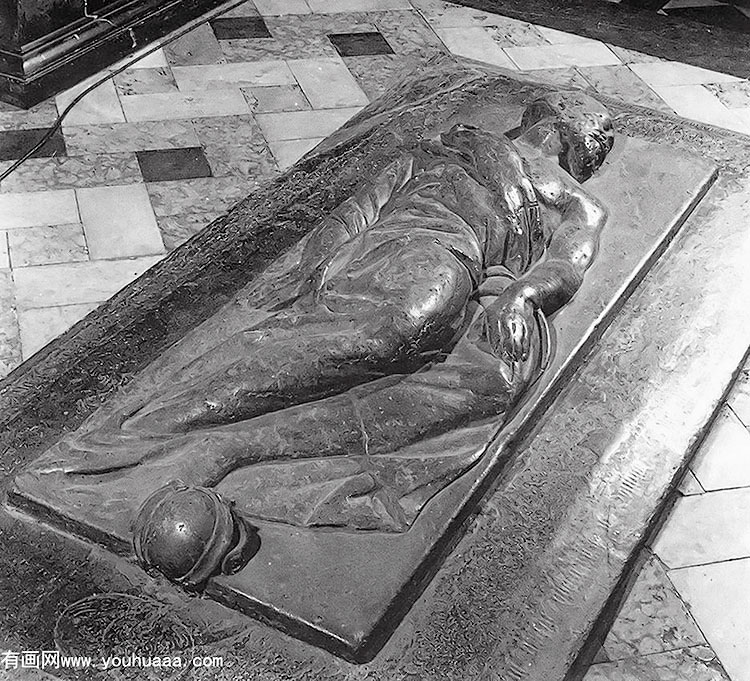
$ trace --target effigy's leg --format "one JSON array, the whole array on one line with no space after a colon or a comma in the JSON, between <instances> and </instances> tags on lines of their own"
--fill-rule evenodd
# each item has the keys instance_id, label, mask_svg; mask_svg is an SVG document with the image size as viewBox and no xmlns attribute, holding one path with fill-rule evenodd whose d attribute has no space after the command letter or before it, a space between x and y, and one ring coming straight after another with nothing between
<instances>
[{"instance_id":1,"label":"effigy's leg","mask_svg":"<svg viewBox=\"0 0 750 681\"><path fill-rule=\"evenodd\" d=\"M402 237L391 238L375 246L368 242L369 235L361 235L333 257L329 274L323 274L317 291L292 309L282 311L255 327L236 334L184 367L159 396L128 415L120 423L124 432L151 435L182 432L245 420L272 411L319 399L386 375L414 370L426 362L430 354L444 349L462 326L466 309L474 286L466 267L447 249L434 239Z\"/></svg>"}]
</instances>

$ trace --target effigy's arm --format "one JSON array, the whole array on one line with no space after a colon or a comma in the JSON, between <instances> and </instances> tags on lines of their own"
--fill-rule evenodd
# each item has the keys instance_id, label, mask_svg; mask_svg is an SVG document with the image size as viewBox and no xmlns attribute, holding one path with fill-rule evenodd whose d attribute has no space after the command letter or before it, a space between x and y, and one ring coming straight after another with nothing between
<instances>
[{"instance_id":1,"label":"effigy's arm","mask_svg":"<svg viewBox=\"0 0 750 681\"><path fill-rule=\"evenodd\" d=\"M596 199L585 192L581 186L556 166L540 157L529 162L529 173L548 222L558 222L548 245L545 259L505 288L497 300L488 309L488 314L496 320L493 324L494 342L511 360L525 359L528 353L529 325L536 308L549 316L568 303L581 286L585 272L593 261L597 250L600 232L607 219L606 209ZM479 293L485 296L493 292L485 286Z\"/></svg>"}]
</instances>

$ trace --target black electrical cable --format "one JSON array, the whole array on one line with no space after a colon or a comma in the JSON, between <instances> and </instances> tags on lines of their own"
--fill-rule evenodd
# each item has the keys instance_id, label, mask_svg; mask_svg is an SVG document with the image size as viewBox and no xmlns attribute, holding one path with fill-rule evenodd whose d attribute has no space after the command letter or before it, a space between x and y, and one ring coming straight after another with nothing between
<instances>
[{"instance_id":1,"label":"black electrical cable","mask_svg":"<svg viewBox=\"0 0 750 681\"><path fill-rule=\"evenodd\" d=\"M0 182L6 179L46 144L61 126L63 121L73 107L90 92L111 78L115 77L135 63L143 59L152 53L179 38L215 17L225 13L244 3L246 0L239 0L220 11L206 15L196 22L192 22L182 29L162 40L157 42L150 48L136 58L132 59L116 69L107 73L77 95L59 115L54 123L46 132L38 142L8 168L0 174Z\"/></svg>"}]
</instances>

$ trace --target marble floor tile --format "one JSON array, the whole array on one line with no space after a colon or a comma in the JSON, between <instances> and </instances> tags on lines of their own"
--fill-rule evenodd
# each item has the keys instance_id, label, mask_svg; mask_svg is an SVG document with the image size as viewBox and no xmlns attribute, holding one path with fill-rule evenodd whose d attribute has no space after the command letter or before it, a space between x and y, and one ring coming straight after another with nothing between
<instances>
[{"instance_id":1,"label":"marble floor tile","mask_svg":"<svg viewBox=\"0 0 750 681\"><path fill-rule=\"evenodd\" d=\"M283 140L271 141L269 145L280 169L285 170L292 166L309 151L315 147L323 138L313 138L311 139Z\"/></svg>"},{"instance_id":2,"label":"marble floor tile","mask_svg":"<svg viewBox=\"0 0 750 681\"><path fill-rule=\"evenodd\" d=\"M124 95L143 94L150 94L160 92L167 92L176 90L177 86L168 66L160 68L147 68L129 69L114 77L114 81L117 92Z\"/></svg>"},{"instance_id":3,"label":"marble floor tile","mask_svg":"<svg viewBox=\"0 0 750 681\"><path fill-rule=\"evenodd\" d=\"M141 184L106 187L89 188L77 190L79 206L90 257L92 260L122 258L163 253L164 248L146 187Z\"/></svg>"},{"instance_id":4,"label":"marble floor tile","mask_svg":"<svg viewBox=\"0 0 750 681\"><path fill-rule=\"evenodd\" d=\"M679 115L701 122L731 129L735 129L740 126L740 120L735 111L727 108L707 89L701 84L671 86L655 85L651 86L666 104Z\"/></svg>"},{"instance_id":5,"label":"marble floor tile","mask_svg":"<svg viewBox=\"0 0 750 681\"><path fill-rule=\"evenodd\" d=\"M625 65L613 65L611 66L601 66L579 67L578 70L581 74L591 85L597 93L612 97L625 102L639 105L669 113L673 113L671 108L652 90Z\"/></svg>"},{"instance_id":6,"label":"marble floor tile","mask_svg":"<svg viewBox=\"0 0 750 681\"><path fill-rule=\"evenodd\" d=\"M55 190L29 193L12 193L0 194L0 230L79 222L79 213L74 190Z\"/></svg>"},{"instance_id":7,"label":"marble floor tile","mask_svg":"<svg viewBox=\"0 0 750 681\"><path fill-rule=\"evenodd\" d=\"M287 63L307 99L314 109L325 109L363 106L368 103L368 99L348 69L345 63L339 59L312 59L308 60L291 60Z\"/></svg>"},{"instance_id":8,"label":"marble floor tile","mask_svg":"<svg viewBox=\"0 0 750 681\"><path fill-rule=\"evenodd\" d=\"M52 340L62 334L98 306L96 302L42 308L28 309L20 312L18 318L23 359L26 360Z\"/></svg>"},{"instance_id":9,"label":"marble floor tile","mask_svg":"<svg viewBox=\"0 0 750 681\"><path fill-rule=\"evenodd\" d=\"M275 16L291 14L308 14L312 11L305 0L254 0L254 3L259 13L263 16Z\"/></svg>"},{"instance_id":10,"label":"marble floor tile","mask_svg":"<svg viewBox=\"0 0 750 681\"><path fill-rule=\"evenodd\" d=\"M538 30L548 43L553 45L576 44L580 46L592 45L601 43L594 39L568 32L559 30L544 26L537 26Z\"/></svg>"},{"instance_id":11,"label":"marble floor tile","mask_svg":"<svg viewBox=\"0 0 750 681\"><path fill-rule=\"evenodd\" d=\"M311 20L312 15L289 15L282 17L267 17L267 23L274 39L247 39L221 40L220 47L227 62L247 62L326 57L337 57L337 52L326 36L326 32L333 32L333 27L327 30L318 22Z\"/></svg>"},{"instance_id":12,"label":"marble floor tile","mask_svg":"<svg viewBox=\"0 0 750 681\"><path fill-rule=\"evenodd\" d=\"M545 46L512 47L506 48L506 53L519 69L526 70L557 68L568 66L579 67L616 65L621 63L616 55L602 43L595 42L591 44L568 43Z\"/></svg>"},{"instance_id":13,"label":"marble floor tile","mask_svg":"<svg viewBox=\"0 0 750 681\"><path fill-rule=\"evenodd\" d=\"M727 398L727 403L740 420L746 427L750 426L750 363L746 363L738 375L737 379L731 388Z\"/></svg>"},{"instance_id":14,"label":"marble floor tile","mask_svg":"<svg viewBox=\"0 0 750 681\"><path fill-rule=\"evenodd\" d=\"M651 87L689 85L708 83L735 82L741 80L729 74L725 74L678 62L662 61L663 62L640 63L630 63L630 68Z\"/></svg>"},{"instance_id":15,"label":"marble floor tile","mask_svg":"<svg viewBox=\"0 0 750 681\"><path fill-rule=\"evenodd\" d=\"M688 606L710 645L714 650L732 681L750 681L750 647L746 644L750 626L750 591L747 586L750 581L750 559L744 559L670 571L670 578ZM690 681L694 678L687 676Z\"/></svg>"},{"instance_id":16,"label":"marble floor tile","mask_svg":"<svg viewBox=\"0 0 750 681\"><path fill-rule=\"evenodd\" d=\"M76 155L97 153L101 154L156 149L189 147L198 145L198 140L191 122L187 120L166 120L162 121L146 121L135 123L127 123L65 127L65 139L69 155Z\"/></svg>"},{"instance_id":17,"label":"marble floor tile","mask_svg":"<svg viewBox=\"0 0 750 681\"><path fill-rule=\"evenodd\" d=\"M616 45L607 43L607 45L620 59L622 63L628 65L634 63L649 63L667 61L660 57L629 49Z\"/></svg>"},{"instance_id":18,"label":"marble floor tile","mask_svg":"<svg viewBox=\"0 0 750 681\"><path fill-rule=\"evenodd\" d=\"M498 17L497 23L486 27L495 42L502 47L545 45L549 44L536 27L530 24L512 19L503 17Z\"/></svg>"},{"instance_id":19,"label":"marble floor tile","mask_svg":"<svg viewBox=\"0 0 750 681\"><path fill-rule=\"evenodd\" d=\"M10 261L13 268L47 264L81 261L88 260L88 253L82 225L78 223L38 227L31 227L23 229L9 231L7 235L10 254Z\"/></svg>"},{"instance_id":20,"label":"marble floor tile","mask_svg":"<svg viewBox=\"0 0 750 681\"><path fill-rule=\"evenodd\" d=\"M641 569L614 622L603 644L604 652L610 661L664 652L675 649L705 644L705 640L686 607L680 599L660 562L651 554Z\"/></svg>"},{"instance_id":21,"label":"marble floor tile","mask_svg":"<svg viewBox=\"0 0 750 681\"><path fill-rule=\"evenodd\" d=\"M708 491L750 486L750 433L734 413L728 407L724 406L712 426L708 435L701 445L691 465L692 470L703 488Z\"/></svg>"},{"instance_id":22,"label":"marble floor tile","mask_svg":"<svg viewBox=\"0 0 750 681\"><path fill-rule=\"evenodd\" d=\"M246 101L239 89L200 91L122 96L122 107L129 122L136 122L150 120L160 120L194 118L209 116L235 115L248 113L249 109Z\"/></svg>"},{"instance_id":23,"label":"marble floor tile","mask_svg":"<svg viewBox=\"0 0 750 681\"><path fill-rule=\"evenodd\" d=\"M18 322L18 316L16 310L9 306L0 308L0 366L4 367L16 363L20 363L23 357ZM6 274L5 272L0 272L0 276Z\"/></svg>"},{"instance_id":24,"label":"marble floor tile","mask_svg":"<svg viewBox=\"0 0 750 681\"><path fill-rule=\"evenodd\" d=\"M235 17L239 18L254 17L260 17L261 14L252 0L244 0L246 1L235 6L228 10L221 13L220 18L226 18ZM284 3L286 0L282 0ZM295 0L289 0L292 2Z\"/></svg>"},{"instance_id":25,"label":"marble floor tile","mask_svg":"<svg viewBox=\"0 0 750 681\"><path fill-rule=\"evenodd\" d=\"M0 131L0 161L21 159L27 152L38 144L47 132L47 128ZM33 154L34 158L67 155L64 137L58 129L45 144Z\"/></svg>"},{"instance_id":26,"label":"marble floor tile","mask_svg":"<svg viewBox=\"0 0 750 681\"><path fill-rule=\"evenodd\" d=\"M8 232L0 231L0 270L6 270L10 268L9 250L8 241Z\"/></svg>"},{"instance_id":27,"label":"marble floor tile","mask_svg":"<svg viewBox=\"0 0 750 681\"><path fill-rule=\"evenodd\" d=\"M456 55L469 58L510 69L516 69L515 63L511 60L506 52L499 44L494 41L492 35L485 26L468 26L466 27L436 27L435 32L450 52Z\"/></svg>"},{"instance_id":28,"label":"marble floor tile","mask_svg":"<svg viewBox=\"0 0 750 681\"><path fill-rule=\"evenodd\" d=\"M256 118L267 141L319 138L327 136L342 125L361 109L362 107L321 110L306 112L286 112L262 114L257 114Z\"/></svg>"},{"instance_id":29,"label":"marble floor tile","mask_svg":"<svg viewBox=\"0 0 750 681\"><path fill-rule=\"evenodd\" d=\"M225 62L224 56L212 28L207 24L202 24L183 36L165 46L164 51L169 64L182 66L216 64Z\"/></svg>"},{"instance_id":30,"label":"marble floor tile","mask_svg":"<svg viewBox=\"0 0 750 681\"><path fill-rule=\"evenodd\" d=\"M254 182L261 182L277 174L277 167L259 126L252 116L227 116L194 120L195 128L215 177L228 176L236 176ZM251 187L245 183L245 188L248 192Z\"/></svg>"},{"instance_id":31,"label":"marble floor tile","mask_svg":"<svg viewBox=\"0 0 750 681\"><path fill-rule=\"evenodd\" d=\"M236 177L212 177L181 181L148 183L146 186L157 218L171 215L225 212L248 194L248 188L246 183L238 182Z\"/></svg>"},{"instance_id":32,"label":"marble floor tile","mask_svg":"<svg viewBox=\"0 0 750 681\"><path fill-rule=\"evenodd\" d=\"M7 376L11 371L21 364L22 360L22 356L19 349L18 355L0 356L0 378ZM19 346L20 348L20 341Z\"/></svg>"},{"instance_id":33,"label":"marble floor tile","mask_svg":"<svg viewBox=\"0 0 750 681\"><path fill-rule=\"evenodd\" d=\"M670 568L676 568L741 558L750 556L750 526L747 521L750 511L750 488L719 491L679 498L652 546L653 552Z\"/></svg>"},{"instance_id":34,"label":"marble floor tile","mask_svg":"<svg viewBox=\"0 0 750 681\"><path fill-rule=\"evenodd\" d=\"M744 80L740 81L725 83L714 83L706 84L706 88L724 104L729 109L750 107L750 81Z\"/></svg>"},{"instance_id":35,"label":"marble floor tile","mask_svg":"<svg viewBox=\"0 0 750 681\"><path fill-rule=\"evenodd\" d=\"M202 148L198 146L179 149L171 149L140 151L136 153L143 178L145 182L180 180L211 176L211 169Z\"/></svg>"},{"instance_id":36,"label":"marble floor tile","mask_svg":"<svg viewBox=\"0 0 750 681\"><path fill-rule=\"evenodd\" d=\"M218 41L224 40L239 39L263 39L272 37L264 20L261 16L255 16L227 17L223 16L211 20L210 24Z\"/></svg>"},{"instance_id":37,"label":"marble floor tile","mask_svg":"<svg viewBox=\"0 0 750 681\"><path fill-rule=\"evenodd\" d=\"M592 665L582 681L730 681L713 652L706 646L693 647L613 662Z\"/></svg>"},{"instance_id":38,"label":"marble floor tile","mask_svg":"<svg viewBox=\"0 0 750 681\"><path fill-rule=\"evenodd\" d=\"M28 109L22 109L0 101L0 131L29 129L32 128L41 128L46 129L53 125L56 119L58 114L54 99L48 99Z\"/></svg>"},{"instance_id":39,"label":"marble floor tile","mask_svg":"<svg viewBox=\"0 0 750 681\"><path fill-rule=\"evenodd\" d=\"M409 0L307 0L309 6L313 12L327 14L327 13L369 11L382 11L404 9L412 9Z\"/></svg>"},{"instance_id":40,"label":"marble floor tile","mask_svg":"<svg viewBox=\"0 0 750 681\"><path fill-rule=\"evenodd\" d=\"M372 23L385 38L396 54L403 56L413 56L424 60L437 53L445 53L447 49L435 32L419 13L413 10L393 10L393 11L377 13L373 12L364 13L363 17Z\"/></svg>"},{"instance_id":41,"label":"marble floor tile","mask_svg":"<svg viewBox=\"0 0 750 681\"><path fill-rule=\"evenodd\" d=\"M572 87L591 90L592 86L574 67L565 67L567 68L545 69L538 69L526 72L519 72L519 77L530 80L560 87Z\"/></svg>"},{"instance_id":42,"label":"marble floor tile","mask_svg":"<svg viewBox=\"0 0 750 681\"><path fill-rule=\"evenodd\" d=\"M393 50L383 35L376 31L368 31L366 32L344 33L336 33L328 34L329 39L341 57L349 57L369 55L388 54L394 54Z\"/></svg>"},{"instance_id":43,"label":"marble floor tile","mask_svg":"<svg viewBox=\"0 0 750 681\"><path fill-rule=\"evenodd\" d=\"M96 124L124 122L125 119L113 81L109 79L87 94L73 106L64 119L64 125ZM74 99L89 86L91 79L87 79L80 84L55 96L58 111L61 115Z\"/></svg>"},{"instance_id":44,"label":"marble floor tile","mask_svg":"<svg viewBox=\"0 0 750 681\"><path fill-rule=\"evenodd\" d=\"M139 55L148 52L152 49L153 45L149 44L134 54L121 61L120 64L135 59L134 63L128 68L150 69L167 67L167 60L164 51L162 48L156 50L139 58Z\"/></svg>"},{"instance_id":45,"label":"marble floor tile","mask_svg":"<svg viewBox=\"0 0 750 681\"><path fill-rule=\"evenodd\" d=\"M157 221L165 247L169 251L173 250L201 231L215 219L221 216L220 212L208 213L187 214L158 217Z\"/></svg>"},{"instance_id":46,"label":"marble floor tile","mask_svg":"<svg viewBox=\"0 0 750 681\"><path fill-rule=\"evenodd\" d=\"M67 188L87 187L141 182L142 178L135 154L130 151L121 153L103 154L34 159L30 159L14 171L0 186L0 192L31 191L40 191Z\"/></svg>"},{"instance_id":47,"label":"marble floor tile","mask_svg":"<svg viewBox=\"0 0 750 681\"><path fill-rule=\"evenodd\" d=\"M214 65L174 66L172 70L180 90L184 91L259 86L289 85L294 83L294 78L286 63L280 60L273 61L249 62L236 62L228 64Z\"/></svg>"},{"instance_id":48,"label":"marble floor tile","mask_svg":"<svg viewBox=\"0 0 750 681\"><path fill-rule=\"evenodd\" d=\"M286 111L309 110L311 106L298 85L280 85L278 86L270 86L243 88L242 89L250 108L253 113L266 113Z\"/></svg>"},{"instance_id":49,"label":"marble floor tile","mask_svg":"<svg viewBox=\"0 0 750 681\"><path fill-rule=\"evenodd\" d=\"M431 26L449 27L495 25L500 15L439 0L412 0L411 5L420 12Z\"/></svg>"},{"instance_id":50,"label":"marble floor tile","mask_svg":"<svg viewBox=\"0 0 750 681\"><path fill-rule=\"evenodd\" d=\"M161 259L162 256L147 256L138 258L49 265L20 268L14 272L16 299L19 311L34 308L98 302L106 300Z\"/></svg>"},{"instance_id":51,"label":"marble floor tile","mask_svg":"<svg viewBox=\"0 0 750 681\"><path fill-rule=\"evenodd\" d=\"M678 485L677 490L682 496L690 496L698 494L703 494L705 491L700 484L694 473L688 469L685 473L682 479Z\"/></svg>"}]
</instances>

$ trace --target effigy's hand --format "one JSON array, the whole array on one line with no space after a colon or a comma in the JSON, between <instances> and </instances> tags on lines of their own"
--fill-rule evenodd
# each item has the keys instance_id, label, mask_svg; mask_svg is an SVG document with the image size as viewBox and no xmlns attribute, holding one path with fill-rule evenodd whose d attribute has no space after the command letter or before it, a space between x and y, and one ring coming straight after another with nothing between
<instances>
[{"instance_id":1,"label":"effigy's hand","mask_svg":"<svg viewBox=\"0 0 750 681\"><path fill-rule=\"evenodd\" d=\"M487 337L495 354L515 362L527 360L530 352L533 324L535 323L533 306L529 300L521 296L510 297L500 296L495 302L485 310L485 320Z\"/></svg>"}]
</instances>

